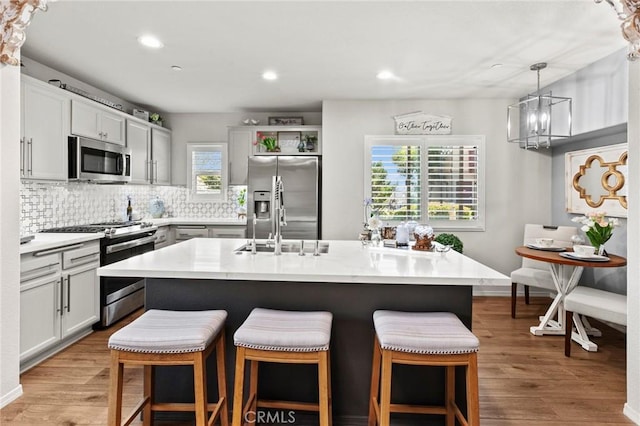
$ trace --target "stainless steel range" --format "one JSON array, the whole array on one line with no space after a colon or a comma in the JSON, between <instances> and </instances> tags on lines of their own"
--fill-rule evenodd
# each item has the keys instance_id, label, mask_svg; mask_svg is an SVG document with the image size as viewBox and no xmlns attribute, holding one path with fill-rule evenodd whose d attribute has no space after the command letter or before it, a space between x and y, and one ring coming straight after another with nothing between
<instances>
[{"instance_id":1,"label":"stainless steel range","mask_svg":"<svg viewBox=\"0 0 640 426\"><path fill-rule=\"evenodd\" d=\"M107 222L101 223L45 229L39 232L58 233L88 233L103 232L105 236L100 240L100 265L103 266L153 250L156 236L157 227L147 222ZM143 306L144 302L144 279L140 277L100 277L100 295L101 317L99 326L104 327L112 324L132 312Z\"/></svg>"}]
</instances>

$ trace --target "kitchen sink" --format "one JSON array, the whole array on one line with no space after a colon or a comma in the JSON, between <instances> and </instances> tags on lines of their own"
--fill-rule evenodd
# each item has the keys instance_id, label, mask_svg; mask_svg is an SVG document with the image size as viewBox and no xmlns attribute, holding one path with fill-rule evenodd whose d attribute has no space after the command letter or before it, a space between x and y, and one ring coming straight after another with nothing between
<instances>
[{"instance_id":1,"label":"kitchen sink","mask_svg":"<svg viewBox=\"0 0 640 426\"><path fill-rule=\"evenodd\" d=\"M299 253L300 249L300 242L295 242L287 241L282 243L282 253ZM275 249L275 243L256 242L256 252L260 252L273 253ZM315 241L305 241L304 246L304 254L313 254L314 251ZM248 252L252 252L251 243L249 242L234 250L237 253ZM329 247L329 243L325 242L319 242L319 247L318 251L320 254L324 254L328 253Z\"/></svg>"}]
</instances>

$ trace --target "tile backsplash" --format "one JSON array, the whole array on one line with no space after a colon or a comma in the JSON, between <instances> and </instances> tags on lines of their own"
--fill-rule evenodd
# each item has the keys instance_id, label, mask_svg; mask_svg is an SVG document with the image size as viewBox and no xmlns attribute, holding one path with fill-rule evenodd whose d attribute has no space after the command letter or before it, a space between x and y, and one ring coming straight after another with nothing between
<instances>
[{"instance_id":1,"label":"tile backsplash","mask_svg":"<svg viewBox=\"0 0 640 426\"><path fill-rule=\"evenodd\" d=\"M141 214L143 219L149 217L149 202L157 196L165 202L165 217L232 219L237 217L237 196L244 186L230 186L226 202L193 202L188 200L187 188L181 187L141 185L103 185L84 183L61 183L22 181L20 189L21 234L33 233L47 228L118 220L122 220L126 211L127 197L131 195L133 211Z\"/></svg>"}]
</instances>

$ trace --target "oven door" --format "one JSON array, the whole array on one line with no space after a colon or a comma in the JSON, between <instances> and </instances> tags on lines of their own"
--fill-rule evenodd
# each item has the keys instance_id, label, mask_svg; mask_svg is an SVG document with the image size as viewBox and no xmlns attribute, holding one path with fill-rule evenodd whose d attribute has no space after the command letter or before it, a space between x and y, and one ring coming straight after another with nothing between
<instances>
[{"instance_id":1,"label":"oven door","mask_svg":"<svg viewBox=\"0 0 640 426\"><path fill-rule=\"evenodd\" d=\"M100 284L101 319L100 324L104 327L108 326L144 305L144 278L138 277L101 277ZM136 236L134 240L121 238L114 240L109 240L103 245L101 254L103 266L154 250L156 235L152 232Z\"/></svg>"}]
</instances>

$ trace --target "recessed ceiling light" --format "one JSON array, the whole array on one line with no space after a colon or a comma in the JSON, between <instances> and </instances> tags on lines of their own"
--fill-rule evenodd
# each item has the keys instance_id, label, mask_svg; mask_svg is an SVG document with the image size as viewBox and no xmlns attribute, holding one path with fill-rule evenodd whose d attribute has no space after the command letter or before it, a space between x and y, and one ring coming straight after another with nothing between
<instances>
[{"instance_id":1,"label":"recessed ceiling light","mask_svg":"<svg viewBox=\"0 0 640 426\"><path fill-rule=\"evenodd\" d=\"M495 68L499 68L503 66L504 65L500 63L496 63L490 66L492 67L489 67L493 69Z\"/></svg>"},{"instance_id":2,"label":"recessed ceiling light","mask_svg":"<svg viewBox=\"0 0 640 426\"><path fill-rule=\"evenodd\" d=\"M377 78L381 80L388 80L393 79L395 78L394 74L390 71L386 70L382 70L384 71L380 71L377 75Z\"/></svg>"},{"instance_id":3,"label":"recessed ceiling light","mask_svg":"<svg viewBox=\"0 0 640 426\"><path fill-rule=\"evenodd\" d=\"M176 71L182 71L182 67L176 65L172 65L174 66L171 66L171 70Z\"/></svg>"},{"instance_id":4,"label":"recessed ceiling light","mask_svg":"<svg viewBox=\"0 0 640 426\"><path fill-rule=\"evenodd\" d=\"M138 38L138 42L144 46L151 48L158 49L164 47L164 44L158 39L154 36L150 35L143 35Z\"/></svg>"},{"instance_id":5,"label":"recessed ceiling light","mask_svg":"<svg viewBox=\"0 0 640 426\"><path fill-rule=\"evenodd\" d=\"M266 80L275 80L278 78L277 74L273 71L266 71L262 74L262 78Z\"/></svg>"}]
</instances>

